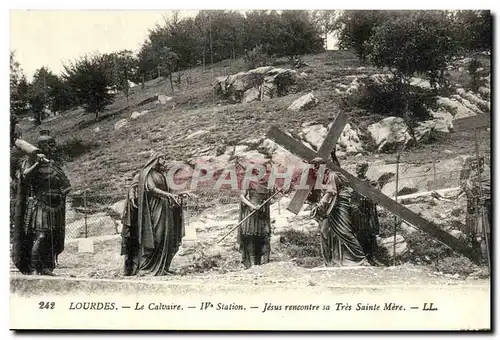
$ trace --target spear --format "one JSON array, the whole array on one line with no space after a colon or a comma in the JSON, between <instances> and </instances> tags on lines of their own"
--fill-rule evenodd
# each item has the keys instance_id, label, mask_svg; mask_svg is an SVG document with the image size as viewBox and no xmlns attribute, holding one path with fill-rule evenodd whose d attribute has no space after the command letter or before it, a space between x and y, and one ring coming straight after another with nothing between
<instances>
[{"instance_id":1,"label":"spear","mask_svg":"<svg viewBox=\"0 0 500 340\"><path fill-rule=\"evenodd\" d=\"M220 243L223 240L236 229L244 222L254 214L258 211L266 204L275 196L279 193L283 191L283 188L281 188L272 195L265 201L256 209L248 215L242 220L226 234L216 243Z\"/></svg>"}]
</instances>

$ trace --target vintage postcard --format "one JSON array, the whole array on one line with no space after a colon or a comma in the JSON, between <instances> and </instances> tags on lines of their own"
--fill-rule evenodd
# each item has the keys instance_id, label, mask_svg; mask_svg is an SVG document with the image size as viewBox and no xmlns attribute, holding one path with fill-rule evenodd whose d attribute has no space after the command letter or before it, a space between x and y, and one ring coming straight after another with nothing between
<instances>
[{"instance_id":1,"label":"vintage postcard","mask_svg":"<svg viewBox=\"0 0 500 340\"><path fill-rule=\"evenodd\" d=\"M489 10L217 10L11 10L10 24L10 330L318 330L341 331L386 330L491 330L492 215L491 196L491 105L492 15Z\"/></svg>"}]
</instances>

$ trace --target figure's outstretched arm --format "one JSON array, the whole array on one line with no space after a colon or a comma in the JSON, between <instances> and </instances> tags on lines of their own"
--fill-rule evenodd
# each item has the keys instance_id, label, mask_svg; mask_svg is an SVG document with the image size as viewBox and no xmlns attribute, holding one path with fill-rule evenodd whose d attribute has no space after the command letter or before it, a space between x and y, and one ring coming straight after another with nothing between
<instances>
[{"instance_id":1,"label":"figure's outstretched arm","mask_svg":"<svg viewBox=\"0 0 500 340\"><path fill-rule=\"evenodd\" d=\"M149 174L146 180L146 190L151 193L155 196L159 198L167 199L172 203L176 205L180 205L180 203L177 195L170 193L158 188L154 182L154 181L150 175Z\"/></svg>"}]
</instances>

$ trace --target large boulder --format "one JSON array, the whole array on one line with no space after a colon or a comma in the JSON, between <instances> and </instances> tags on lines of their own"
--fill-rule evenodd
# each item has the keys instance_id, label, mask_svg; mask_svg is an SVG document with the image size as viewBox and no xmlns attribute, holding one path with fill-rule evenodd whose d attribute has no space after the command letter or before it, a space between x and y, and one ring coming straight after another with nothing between
<instances>
[{"instance_id":1,"label":"large boulder","mask_svg":"<svg viewBox=\"0 0 500 340\"><path fill-rule=\"evenodd\" d=\"M431 110L429 114L433 117L431 120L435 121L437 126L442 127L446 126L446 129L438 129L438 131L449 132L453 124L452 123L454 119L453 115L449 112L443 109L439 109L435 111Z\"/></svg>"},{"instance_id":2,"label":"large boulder","mask_svg":"<svg viewBox=\"0 0 500 340\"><path fill-rule=\"evenodd\" d=\"M464 118L469 117L476 115L474 111L470 109L455 98L437 97L437 104L442 108L447 111L456 119Z\"/></svg>"},{"instance_id":3,"label":"large boulder","mask_svg":"<svg viewBox=\"0 0 500 340\"><path fill-rule=\"evenodd\" d=\"M458 89L457 92L461 97L467 100L478 107L485 112L490 112L490 102L482 99L480 98L472 92L471 91L467 92L463 89Z\"/></svg>"},{"instance_id":4,"label":"large boulder","mask_svg":"<svg viewBox=\"0 0 500 340\"><path fill-rule=\"evenodd\" d=\"M157 97L158 103L164 105L168 103L168 102L172 100L172 97L171 97L164 95L158 95Z\"/></svg>"},{"instance_id":5,"label":"large boulder","mask_svg":"<svg viewBox=\"0 0 500 340\"><path fill-rule=\"evenodd\" d=\"M310 145L316 150L320 147L322 143L325 138L328 131L327 128L320 124L314 124L316 125L311 125L304 127L301 133L299 134L302 139Z\"/></svg>"},{"instance_id":6,"label":"large boulder","mask_svg":"<svg viewBox=\"0 0 500 340\"><path fill-rule=\"evenodd\" d=\"M290 167L294 168L299 166L304 163L301 159L292 154L287 150L286 150L273 141L269 139L264 139L260 147L261 152L268 156L271 159L273 164L280 167L288 169Z\"/></svg>"},{"instance_id":7,"label":"large boulder","mask_svg":"<svg viewBox=\"0 0 500 340\"><path fill-rule=\"evenodd\" d=\"M261 100L285 95L289 93L295 93L301 77L295 70L276 68L269 66L254 69L247 72L242 72L229 76L216 78L214 86L216 92L219 96L232 102L250 102L258 99Z\"/></svg>"},{"instance_id":8,"label":"large boulder","mask_svg":"<svg viewBox=\"0 0 500 340\"><path fill-rule=\"evenodd\" d=\"M260 98L260 92L258 88L252 87L244 92L242 100L242 103L249 103L254 101L258 101Z\"/></svg>"},{"instance_id":9,"label":"large boulder","mask_svg":"<svg viewBox=\"0 0 500 340\"><path fill-rule=\"evenodd\" d=\"M368 130L379 152L390 151L412 142L413 140L408 131L408 127L404 121L404 119L399 117L389 117L369 126Z\"/></svg>"},{"instance_id":10,"label":"large boulder","mask_svg":"<svg viewBox=\"0 0 500 340\"><path fill-rule=\"evenodd\" d=\"M398 180L398 184L397 193L398 196L407 195L418 192L419 191L418 182L419 178L403 178ZM382 193L390 197L396 197L396 181L391 181L385 185L382 190Z\"/></svg>"},{"instance_id":11,"label":"large boulder","mask_svg":"<svg viewBox=\"0 0 500 340\"><path fill-rule=\"evenodd\" d=\"M144 110L140 112L136 111L135 111L132 113L130 118L133 120L135 120L145 115L149 112L148 110Z\"/></svg>"},{"instance_id":12,"label":"large boulder","mask_svg":"<svg viewBox=\"0 0 500 340\"><path fill-rule=\"evenodd\" d=\"M357 130L355 129L348 123L344 128L337 142L336 147L337 155L357 154L364 151L364 149ZM330 123L327 128L320 124L308 125L304 125L301 133L299 134L305 145L310 145L312 150L318 150L323 142L329 129L330 129L333 123Z\"/></svg>"},{"instance_id":13,"label":"large boulder","mask_svg":"<svg viewBox=\"0 0 500 340\"><path fill-rule=\"evenodd\" d=\"M121 119L115 123L114 128L116 130L118 130L126 126L128 123L127 119Z\"/></svg>"},{"instance_id":14,"label":"large boulder","mask_svg":"<svg viewBox=\"0 0 500 340\"><path fill-rule=\"evenodd\" d=\"M431 89L431 85L429 81L430 80L419 78L413 77L410 83L410 85L419 87L425 89Z\"/></svg>"},{"instance_id":15,"label":"large boulder","mask_svg":"<svg viewBox=\"0 0 500 340\"><path fill-rule=\"evenodd\" d=\"M234 154L235 158L236 158L240 161L238 162L245 164L253 161L258 163L262 163L263 162L267 159L265 155L256 150L245 150Z\"/></svg>"},{"instance_id":16,"label":"large boulder","mask_svg":"<svg viewBox=\"0 0 500 340\"><path fill-rule=\"evenodd\" d=\"M424 142L432 140L432 139L436 132L444 132L448 133L452 125L448 122L438 119L426 120L428 121L419 122L414 129L414 137L417 142Z\"/></svg>"},{"instance_id":17,"label":"large boulder","mask_svg":"<svg viewBox=\"0 0 500 340\"><path fill-rule=\"evenodd\" d=\"M312 92L309 93L295 100L288 108L289 110L296 111L300 111L307 110L317 105L318 104L318 100L314 95Z\"/></svg>"},{"instance_id":18,"label":"large boulder","mask_svg":"<svg viewBox=\"0 0 500 340\"><path fill-rule=\"evenodd\" d=\"M386 249L388 254L390 258L393 258L394 252L394 238L395 237L391 236L390 237L382 238L377 238L377 242L378 246ZM398 258L404 255L408 250L408 246L403 237L403 236L397 234L396 237L396 247L395 252L396 258Z\"/></svg>"},{"instance_id":19,"label":"large boulder","mask_svg":"<svg viewBox=\"0 0 500 340\"><path fill-rule=\"evenodd\" d=\"M338 140L336 148L337 152L342 152L346 154L357 154L364 151L364 149L357 130L352 127L349 123L347 123ZM332 122L328 127L329 130L332 126Z\"/></svg>"}]
</instances>

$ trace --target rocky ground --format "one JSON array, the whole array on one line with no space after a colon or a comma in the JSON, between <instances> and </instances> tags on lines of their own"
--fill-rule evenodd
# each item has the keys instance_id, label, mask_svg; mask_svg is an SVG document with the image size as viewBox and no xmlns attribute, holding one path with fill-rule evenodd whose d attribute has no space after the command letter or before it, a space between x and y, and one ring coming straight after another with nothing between
<instances>
[{"instance_id":1,"label":"rocky ground","mask_svg":"<svg viewBox=\"0 0 500 340\"><path fill-rule=\"evenodd\" d=\"M393 267L392 262L380 267L324 268L320 257L318 239L316 233L317 224L309 219L307 209L297 216L286 211L287 197L272 205L273 225L271 263L245 270L241 263L234 232L219 243L218 242L237 222L238 204L226 204L207 210L196 216L191 217L187 227L191 240L185 242L174 259L171 266L173 274L161 277L140 276L139 280L153 280L202 283L207 282L223 284L280 284L313 286L354 284L361 285L436 284L454 285L473 281L488 282L488 268L475 266L466 259L453 254L426 261L424 252L420 254L411 254L420 251L416 245L410 244L412 240L425 241L425 237L415 238L420 232L410 226L404 226L398 230L397 265ZM56 271L59 276L78 278L133 280L138 278L122 277L123 259L120 254L121 237L117 235L89 237L93 244L93 252L80 252L84 239L75 239L68 241L65 251L59 256L59 265ZM379 238L380 248L392 254L392 235ZM453 205L445 205L436 209L429 215L429 219L435 218L436 211L449 215ZM196 240L193 240L193 230L196 230ZM431 247L431 243L426 242L425 248ZM388 227L382 232L389 233Z\"/></svg>"}]
</instances>

